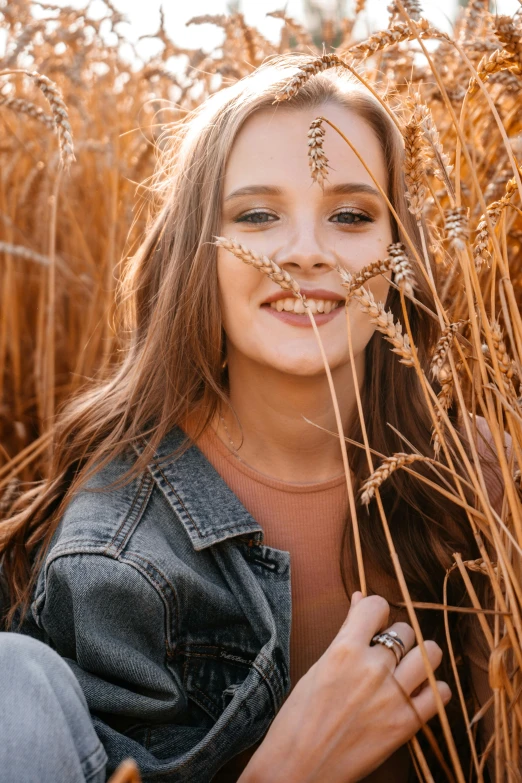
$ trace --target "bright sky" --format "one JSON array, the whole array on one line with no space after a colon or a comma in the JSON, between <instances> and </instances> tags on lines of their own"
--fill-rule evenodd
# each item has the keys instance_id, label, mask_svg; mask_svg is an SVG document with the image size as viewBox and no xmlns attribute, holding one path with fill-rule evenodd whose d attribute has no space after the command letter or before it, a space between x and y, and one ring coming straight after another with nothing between
<instances>
[{"instance_id":1,"label":"bright sky","mask_svg":"<svg viewBox=\"0 0 522 783\"><path fill-rule=\"evenodd\" d=\"M222 33L211 24L186 26L186 22L192 17L207 14L227 13L229 4L227 0L194 0L185 4L176 0L163 1L167 30L174 42L189 48L211 48L221 41ZM126 15L131 23L129 31L132 37L155 31L158 25L160 0L114 0L114 5ZM265 16L269 12L285 8L285 0L240 0L239 9L244 13L247 23L256 26L269 40L277 40L282 25L281 21ZM456 10L456 0L426 0L422 3L426 17L442 29L449 30ZM386 27L389 16L387 9L390 0L368 0L365 13L366 23L370 29ZM302 0L287 0L286 5L286 13L302 21L304 17ZM520 6L518 0L497 0L496 5L499 13L513 14ZM315 0L316 4L328 8L335 4L335 0ZM348 13L354 5L354 0L344 0ZM364 36L366 31L362 29L359 35ZM59 0L65 4L69 0Z\"/></svg>"},{"instance_id":2,"label":"bright sky","mask_svg":"<svg viewBox=\"0 0 522 783\"><path fill-rule=\"evenodd\" d=\"M209 50L220 44L223 34L220 29L210 24L185 26L193 16L228 13L231 0L193 0L187 3L174 0L113 0L114 6L127 17L129 23L122 23L119 28L121 34L135 42L140 36L153 33L158 29L160 4L164 8L167 32L175 43L186 48L201 48ZM278 40L282 22L266 16L268 12L285 8L285 0L235 0L234 4L244 13L246 22L258 28L269 40ZM367 0L363 18L355 31L358 37L363 37L373 30L387 26L389 15L387 9L390 0ZM423 0L423 13L433 24L449 32L457 7L458 0ZM514 14L520 7L519 0L497 0L493 4L493 10L503 14ZM290 16L304 22L303 0L286 0L286 12ZM138 45L138 53L146 60L158 51L158 42L143 40ZM107 12L103 0L92 0L91 9L92 16L104 16ZM54 4L78 7L85 7L85 0L53 0ZM336 0L311 0L313 4L327 7L336 6ZM354 6L355 0L344 0L348 14ZM0 28L0 53L3 42Z\"/></svg>"},{"instance_id":3,"label":"bright sky","mask_svg":"<svg viewBox=\"0 0 522 783\"><path fill-rule=\"evenodd\" d=\"M128 0L113 0L114 6L128 18L129 24L121 24L119 29L123 35L135 41L139 36L155 32L159 24L159 8L163 3L167 32L175 43L184 47L210 49L222 42L221 30L210 24L185 26L188 20L199 15L228 13L230 0L193 0L187 3L176 0ZM248 23L256 27L270 40L277 40L283 22L266 16L268 12L285 8L285 0L235 0ZM423 0L424 15L433 23L442 29L449 31L457 6L457 0ZM389 0L367 0L362 28L357 31L362 38L370 30L386 27L389 15L387 11ZM494 8L498 13L513 14L520 6L519 0L495 0ZM286 0L286 11L288 15L303 21L304 17L302 0ZM154 43L142 41L138 52L146 59L154 53ZM101 0L94 0L91 6L93 15L105 15L106 8ZM53 0L56 4L82 7L83 0ZM329 7L337 5L335 0L312 0L313 4ZM355 0L344 0L348 13L353 7Z\"/></svg>"}]
</instances>

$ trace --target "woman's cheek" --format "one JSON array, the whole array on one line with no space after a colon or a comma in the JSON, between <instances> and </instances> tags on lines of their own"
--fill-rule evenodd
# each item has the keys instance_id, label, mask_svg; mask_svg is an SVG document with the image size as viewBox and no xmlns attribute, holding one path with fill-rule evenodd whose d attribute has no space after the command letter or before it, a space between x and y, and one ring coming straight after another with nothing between
<instances>
[{"instance_id":1,"label":"woman's cheek","mask_svg":"<svg viewBox=\"0 0 522 783\"><path fill-rule=\"evenodd\" d=\"M251 331L253 316L248 297L242 292L226 288L221 290L221 302L223 326L228 338L229 342L238 345L242 343Z\"/></svg>"}]
</instances>

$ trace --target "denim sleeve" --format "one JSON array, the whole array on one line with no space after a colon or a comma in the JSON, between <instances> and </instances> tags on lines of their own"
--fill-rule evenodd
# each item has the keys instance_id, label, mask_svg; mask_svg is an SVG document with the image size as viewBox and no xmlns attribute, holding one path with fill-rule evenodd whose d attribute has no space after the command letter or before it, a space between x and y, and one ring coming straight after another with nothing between
<instances>
[{"instance_id":1,"label":"denim sleeve","mask_svg":"<svg viewBox=\"0 0 522 783\"><path fill-rule=\"evenodd\" d=\"M134 756L146 781L196 780L191 773L191 758L195 747L209 729L198 725L186 725L185 717L187 701L181 677L168 660L165 628L167 610L162 595L140 571L129 564L102 555L76 553L59 557L48 567L44 600L38 602L38 621L58 653L64 657L80 682L93 718L94 725L109 757L109 774L125 757ZM154 727L161 734L160 753L154 753Z\"/></svg>"}]
</instances>

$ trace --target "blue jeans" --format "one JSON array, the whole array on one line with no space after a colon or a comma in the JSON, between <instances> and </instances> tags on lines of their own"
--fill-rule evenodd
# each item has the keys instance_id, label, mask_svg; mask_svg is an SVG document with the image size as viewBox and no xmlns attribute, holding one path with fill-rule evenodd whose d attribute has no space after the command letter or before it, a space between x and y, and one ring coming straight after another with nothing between
<instances>
[{"instance_id":1,"label":"blue jeans","mask_svg":"<svg viewBox=\"0 0 522 783\"><path fill-rule=\"evenodd\" d=\"M0 774L2 780L11 783L104 783L107 758L105 751L94 730L84 695L76 678L64 660L48 646L37 640L21 634L1 632L0 637Z\"/></svg>"}]
</instances>

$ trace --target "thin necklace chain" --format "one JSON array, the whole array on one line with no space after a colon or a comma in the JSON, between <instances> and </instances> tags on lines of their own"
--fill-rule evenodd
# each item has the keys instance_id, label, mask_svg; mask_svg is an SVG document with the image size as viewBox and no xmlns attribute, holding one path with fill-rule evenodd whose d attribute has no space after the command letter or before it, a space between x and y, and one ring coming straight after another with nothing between
<instances>
[{"instance_id":1,"label":"thin necklace chain","mask_svg":"<svg viewBox=\"0 0 522 783\"><path fill-rule=\"evenodd\" d=\"M231 436L225 420L223 416L219 413L219 417L222 423L228 439L231 449L233 455L237 460L250 467L240 456ZM326 480L330 481L330 480L335 477L331 477ZM335 478L339 477L336 474Z\"/></svg>"},{"instance_id":2,"label":"thin necklace chain","mask_svg":"<svg viewBox=\"0 0 522 783\"><path fill-rule=\"evenodd\" d=\"M222 423L228 438L232 451L234 455L239 461L243 462L232 439L225 420L223 416L220 413L220 419Z\"/></svg>"}]
</instances>

